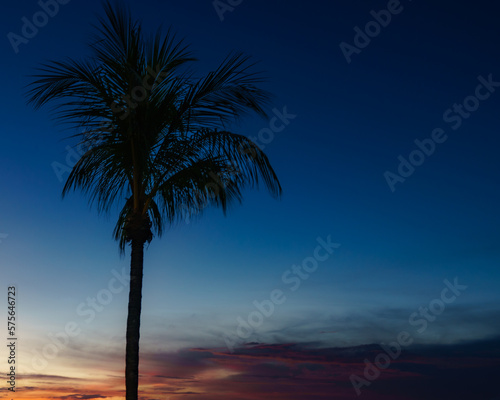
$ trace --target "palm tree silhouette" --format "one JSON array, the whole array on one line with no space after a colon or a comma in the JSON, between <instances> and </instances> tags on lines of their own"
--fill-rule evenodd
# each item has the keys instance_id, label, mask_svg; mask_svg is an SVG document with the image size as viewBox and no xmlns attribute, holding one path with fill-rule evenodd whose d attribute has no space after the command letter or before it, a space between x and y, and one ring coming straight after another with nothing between
<instances>
[{"instance_id":1,"label":"palm tree silhouette","mask_svg":"<svg viewBox=\"0 0 500 400\"><path fill-rule=\"evenodd\" d=\"M262 183L275 198L281 195L280 183L266 155L247 137L226 130L228 125L251 111L267 118L264 108L270 100L270 94L257 86L262 81L251 69L249 58L239 54L229 55L217 69L197 79L188 67L194 60L188 47L169 32L164 36L159 29L153 36L145 36L141 23L132 19L129 8L104 2L105 17L99 19L96 36L90 45L92 55L83 60L51 61L41 66L28 87L28 103L37 109L49 103L56 105L55 118L86 130L76 135L85 149L79 161L73 166L62 192L63 197L71 190L80 189L100 212L109 212L117 201L123 205L113 233L123 255L127 244L131 247L130 287L126 335L126 356L125 379L127 400L138 400L140 322L142 290L144 245L152 240L153 236L161 236L165 226L180 221L187 216L200 213L209 205L221 207L225 214L229 204L242 201L242 188L255 187Z\"/></svg>"}]
</instances>

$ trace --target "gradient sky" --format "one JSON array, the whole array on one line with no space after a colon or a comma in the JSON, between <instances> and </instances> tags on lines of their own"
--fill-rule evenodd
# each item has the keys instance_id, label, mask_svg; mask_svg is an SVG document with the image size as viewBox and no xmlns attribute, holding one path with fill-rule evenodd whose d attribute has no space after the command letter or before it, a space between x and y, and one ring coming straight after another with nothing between
<instances>
[{"instance_id":1,"label":"gradient sky","mask_svg":"<svg viewBox=\"0 0 500 400\"><path fill-rule=\"evenodd\" d=\"M231 50L253 55L268 78L265 87L277 95L269 114L290 114L286 126L271 137L262 132L272 122L250 117L234 129L263 145L281 180L285 195L278 202L263 191L247 191L244 203L231 209L227 217L215 209L175 226L150 244L145 256L141 342L141 399L242 399L311 400L340 399L395 400L426 399L500 399L500 390L493 383L500 372L499 172L500 74L498 8L492 2L352 1L242 1L220 17L211 0L147 0L130 3L134 14L148 27L170 26L193 47L201 74L215 68ZM98 0L67 0L34 36L14 49L8 33L21 35L23 24L42 9L36 0L21 0L4 4L0 16L1 40L0 153L2 192L0 200L0 280L3 299L10 284L18 287L18 390L12 397L1 384L0 398L33 399L117 399L123 397L124 341L127 304L128 254L121 258L111 234L117 215L99 216L79 192L60 200L66 172L58 177L53 165L70 167L74 159L65 147L75 145L68 132L52 121L49 107L36 112L25 104L24 88L37 65L47 60L84 56L101 6ZM351 382L354 375L365 379L366 360L384 362L382 345L397 341L406 332L406 344L370 384L362 386L359 398ZM375 13L388 8L394 12L385 27L369 24L373 38L359 37ZM271 297L277 302L259 321L255 303L268 305ZM1 345L0 372L7 372L6 347ZM309 269L316 255L317 268L313 272L295 271L304 262ZM256 324L251 333L239 325L250 318ZM434 148L422 157L416 141ZM318 251L321 241L339 244ZM412 158L417 167L400 166ZM0 316L5 327L6 303Z\"/></svg>"}]
</instances>

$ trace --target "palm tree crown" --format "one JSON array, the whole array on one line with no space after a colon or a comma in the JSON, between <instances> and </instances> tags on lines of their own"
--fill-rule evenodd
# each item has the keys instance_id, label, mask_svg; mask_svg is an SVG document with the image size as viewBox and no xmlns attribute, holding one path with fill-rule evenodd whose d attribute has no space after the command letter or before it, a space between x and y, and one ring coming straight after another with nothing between
<instances>
[{"instance_id":1,"label":"palm tree crown","mask_svg":"<svg viewBox=\"0 0 500 400\"><path fill-rule=\"evenodd\" d=\"M151 38L146 38L140 23L132 21L128 10L105 3L106 20L101 18L97 37L91 46L94 55L83 61L70 60L45 63L29 89L29 101L37 108L54 100L58 101L57 118L86 128L80 139L89 148L73 168L63 189L63 195L72 189L80 189L96 202L99 211L108 211L116 199L127 197L114 232L122 250L134 234L143 234L148 241L152 237L146 226L151 222L154 233L161 237L165 222L171 223L185 216L187 212L198 212L210 204L221 206L225 213L229 202L242 200L242 188L246 185L257 185L261 179L272 195L279 196L281 189L278 179L265 154L249 138L226 130L226 125L252 111L266 117L264 107L270 99L269 93L257 87L260 78L250 70L249 58L239 54L229 56L216 70L199 79L194 78L187 65L195 60L188 48L169 33L164 37L160 30Z\"/></svg>"}]
</instances>

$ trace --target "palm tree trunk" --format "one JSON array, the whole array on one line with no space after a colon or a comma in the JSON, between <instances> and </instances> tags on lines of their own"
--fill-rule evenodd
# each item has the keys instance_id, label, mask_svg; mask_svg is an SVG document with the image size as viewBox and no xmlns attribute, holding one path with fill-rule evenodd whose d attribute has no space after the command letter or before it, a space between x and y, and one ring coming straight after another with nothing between
<instances>
[{"instance_id":1,"label":"palm tree trunk","mask_svg":"<svg viewBox=\"0 0 500 400\"><path fill-rule=\"evenodd\" d=\"M126 364L125 373L126 395L126 400L138 400L139 355L140 322L142 293L143 269L143 261L144 241L136 239L131 241L131 265L129 299L126 338Z\"/></svg>"}]
</instances>

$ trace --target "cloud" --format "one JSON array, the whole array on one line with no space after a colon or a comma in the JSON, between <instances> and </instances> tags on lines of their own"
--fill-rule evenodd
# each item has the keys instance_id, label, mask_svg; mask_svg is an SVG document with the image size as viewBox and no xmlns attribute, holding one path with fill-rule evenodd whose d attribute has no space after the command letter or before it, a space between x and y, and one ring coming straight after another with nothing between
<instances>
[{"instance_id":1,"label":"cloud","mask_svg":"<svg viewBox=\"0 0 500 400\"><path fill-rule=\"evenodd\" d=\"M175 317L169 326L165 328L164 319L159 317L149 323L155 328L150 331L141 348L147 351L158 348L176 350L200 346L211 348L226 346L226 338L237 346L245 342L267 343L271 344L315 342L321 343L323 347L353 347L369 343L378 343L394 340L400 331L405 330L411 333L416 343L428 344L439 343L443 344L458 343L464 338L471 340L478 340L500 334L500 309L498 304L464 304L461 297L454 303L446 305L446 309L433 320L421 334L417 331L420 326L410 325L410 316L422 307L427 307L434 298L430 297L425 300L417 302L409 307L385 307L368 305L362 309L347 308L343 311L321 312L313 309L299 310L294 315L282 314L270 317L250 335L243 340L236 335L238 313L229 319L218 316Z\"/></svg>"},{"instance_id":2,"label":"cloud","mask_svg":"<svg viewBox=\"0 0 500 400\"><path fill-rule=\"evenodd\" d=\"M353 399L357 398L349 379L352 374L363 375L365 359L372 360L383 351L379 344L347 347L315 347L315 344L284 343L278 344L250 343L230 353L223 349L192 348L176 352L168 352L144 355L149 370L142 376L145 386L154 385L157 393L171 396L171 400L180 400L187 394L196 394L196 398L202 400L226 400L243 397L250 400L265 398L277 400L300 400ZM422 345L407 347L401 354L363 393L363 399L406 400L452 398L456 400L475 398L489 399L498 394L491 384L500 372L500 338L448 345ZM173 375L168 372L177 369L180 374Z\"/></svg>"},{"instance_id":3,"label":"cloud","mask_svg":"<svg viewBox=\"0 0 500 400\"><path fill-rule=\"evenodd\" d=\"M109 397L107 396L103 396L95 394L91 395L75 394L70 394L72 395L62 396L52 397L53 399L72 400L82 400L101 399Z\"/></svg>"},{"instance_id":4,"label":"cloud","mask_svg":"<svg viewBox=\"0 0 500 400\"><path fill-rule=\"evenodd\" d=\"M48 380L53 382L54 381L65 381L72 380L70 381L79 380L84 380L80 378L79 378L58 375L36 374L19 374L20 378L30 380Z\"/></svg>"},{"instance_id":5,"label":"cloud","mask_svg":"<svg viewBox=\"0 0 500 400\"><path fill-rule=\"evenodd\" d=\"M250 342L231 353L223 347L215 348L188 348L172 351L158 349L154 352L142 352L140 380L142 399L157 399L184 400L190 396L199 400L259 400L263 398L271 400L337 400L358 399L350 380L351 375L364 376L365 360L373 360L384 351L378 343L344 347L325 347L323 342L293 343L264 343ZM494 383L500 373L500 336L486 340L479 340L449 344L419 344L406 347L372 383L363 389L362 400L440 400L447 397L456 400L468 400L472 398L491 400L499 395ZM123 378L120 365L115 371L101 370L101 380L77 379L56 375L38 375L24 376L25 380L42 381L30 394L41 394L36 398L68 400L85 400L123 397Z\"/></svg>"}]
</instances>

